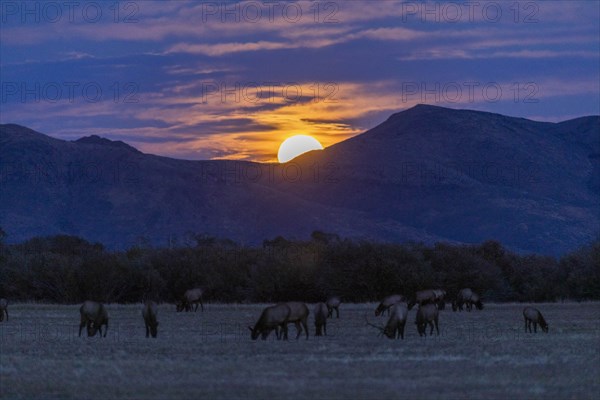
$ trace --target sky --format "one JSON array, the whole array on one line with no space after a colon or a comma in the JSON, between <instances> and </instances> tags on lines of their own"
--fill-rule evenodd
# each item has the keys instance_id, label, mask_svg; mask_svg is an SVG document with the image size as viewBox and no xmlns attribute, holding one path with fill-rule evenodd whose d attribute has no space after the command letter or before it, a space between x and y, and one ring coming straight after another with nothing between
<instances>
[{"instance_id":1,"label":"sky","mask_svg":"<svg viewBox=\"0 0 600 400\"><path fill-rule=\"evenodd\" d=\"M367 1L251 1L239 2L171 1L127 1L123 2L61 1L26 2L0 1L0 123L16 123L67 141L94 134L128 143L144 152L185 159L233 159L274 162L280 142L296 134L311 135L327 147L368 130L394 114L420 103L479 110L551 122L600 113L600 1L476 1L438 2Z\"/></svg>"}]
</instances>

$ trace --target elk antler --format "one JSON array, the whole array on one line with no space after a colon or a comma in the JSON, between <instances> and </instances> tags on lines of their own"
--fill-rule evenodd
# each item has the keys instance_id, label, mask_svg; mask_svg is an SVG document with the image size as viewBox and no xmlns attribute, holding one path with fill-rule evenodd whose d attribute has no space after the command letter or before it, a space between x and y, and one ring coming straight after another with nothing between
<instances>
[{"instance_id":1,"label":"elk antler","mask_svg":"<svg viewBox=\"0 0 600 400\"><path fill-rule=\"evenodd\" d=\"M379 329L382 334L384 330L384 328L371 323L368 320L367 314L365 314L365 316L366 324L377 329Z\"/></svg>"}]
</instances>

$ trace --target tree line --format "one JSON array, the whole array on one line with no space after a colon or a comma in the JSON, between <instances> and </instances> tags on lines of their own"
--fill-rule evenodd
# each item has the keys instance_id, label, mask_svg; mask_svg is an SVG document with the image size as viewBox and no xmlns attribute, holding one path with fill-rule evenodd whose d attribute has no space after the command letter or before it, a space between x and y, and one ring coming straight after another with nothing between
<instances>
[{"instance_id":1,"label":"tree line","mask_svg":"<svg viewBox=\"0 0 600 400\"><path fill-rule=\"evenodd\" d=\"M139 244L122 251L107 250L102 244L89 242L79 237L62 235L33 238L19 244L4 244L5 233L0 229L0 296L16 301L33 301L72 304L89 299L105 302L131 303L149 299L164 302L175 302L188 288L199 287L205 289L205 299L214 302L273 302L297 300L312 302L322 301L329 296L338 295L346 302L376 301L389 294L397 293L409 296L418 290L429 288L444 288L451 297L463 287L469 287L481 294L484 300L497 302L520 301L534 302L570 300L600 300L600 239L559 258L532 254L517 254L505 249L498 241L489 241L476 245L406 243L396 244L342 239L335 235L315 231L307 241L289 240L282 237L264 241L262 246L256 247L240 245L232 241L197 234L193 242L173 248L159 248L146 244Z\"/></svg>"}]
</instances>

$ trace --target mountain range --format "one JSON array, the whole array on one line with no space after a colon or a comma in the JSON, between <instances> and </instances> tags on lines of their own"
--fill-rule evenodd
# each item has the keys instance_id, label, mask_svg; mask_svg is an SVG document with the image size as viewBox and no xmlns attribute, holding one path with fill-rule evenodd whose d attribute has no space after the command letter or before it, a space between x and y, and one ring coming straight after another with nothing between
<instances>
[{"instance_id":1,"label":"mountain range","mask_svg":"<svg viewBox=\"0 0 600 400\"><path fill-rule=\"evenodd\" d=\"M160 247L181 239L191 232L234 240L251 246L280 235L287 238L306 239L315 229L344 237L391 242L421 241L426 242L478 243L493 238L516 252L562 254L600 237L600 116L587 116L558 123L542 122L477 111L419 105L393 115L375 128L320 151L306 153L283 165L226 160L188 161L146 154L125 143L90 135L75 141L60 140L15 124L0 125L0 225L11 243L42 235L71 234L115 248L126 248L143 238Z\"/></svg>"}]
</instances>

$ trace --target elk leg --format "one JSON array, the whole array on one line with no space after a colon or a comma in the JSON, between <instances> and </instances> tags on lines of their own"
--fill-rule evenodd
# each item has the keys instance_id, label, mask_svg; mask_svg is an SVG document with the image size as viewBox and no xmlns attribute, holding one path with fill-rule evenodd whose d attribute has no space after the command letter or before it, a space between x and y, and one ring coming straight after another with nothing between
<instances>
[{"instance_id":1,"label":"elk leg","mask_svg":"<svg viewBox=\"0 0 600 400\"><path fill-rule=\"evenodd\" d=\"M104 338L105 337L106 337L108 329L108 321L106 321L105 326Z\"/></svg>"},{"instance_id":2,"label":"elk leg","mask_svg":"<svg viewBox=\"0 0 600 400\"><path fill-rule=\"evenodd\" d=\"M288 340L288 330L287 323L283 323L285 324L282 324L283 338L284 340Z\"/></svg>"},{"instance_id":3,"label":"elk leg","mask_svg":"<svg viewBox=\"0 0 600 400\"><path fill-rule=\"evenodd\" d=\"M339 307L337 307L335 308L336 314L336 318L339 318Z\"/></svg>"},{"instance_id":4,"label":"elk leg","mask_svg":"<svg viewBox=\"0 0 600 400\"><path fill-rule=\"evenodd\" d=\"M326 328L326 321L323 325L323 329L325 336L327 335Z\"/></svg>"},{"instance_id":5,"label":"elk leg","mask_svg":"<svg viewBox=\"0 0 600 400\"><path fill-rule=\"evenodd\" d=\"M202 299L200 297L200 299L199 302L200 300L201 311L204 311Z\"/></svg>"},{"instance_id":6,"label":"elk leg","mask_svg":"<svg viewBox=\"0 0 600 400\"><path fill-rule=\"evenodd\" d=\"M146 330L146 338L150 337L149 336L149 328L148 324L145 324Z\"/></svg>"},{"instance_id":7,"label":"elk leg","mask_svg":"<svg viewBox=\"0 0 600 400\"><path fill-rule=\"evenodd\" d=\"M435 318L434 321L435 326L437 335L435 336L439 336L438 318Z\"/></svg>"},{"instance_id":8,"label":"elk leg","mask_svg":"<svg viewBox=\"0 0 600 400\"><path fill-rule=\"evenodd\" d=\"M301 321L304 329L305 331L307 341L309 337L309 335L308 327L307 320L306 318Z\"/></svg>"},{"instance_id":9,"label":"elk leg","mask_svg":"<svg viewBox=\"0 0 600 400\"><path fill-rule=\"evenodd\" d=\"M92 332L92 328L94 331L94 335L96 329L92 321L88 321L87 324L86 329L88 333L88 337L94 336L90 334Z\"/></svg>"},{"instance_id":10,"label":"elk leg","mask_svg":"<svg viewBox=\"0 0 600 400\"><path fill-rule=\"evenodd\" d=\"M301 322L298 321L294 322L294 323L297 330L297 334L296 339L298 339L302 332L302 328L300 323Z\"/></svg>"},{"instance_id":11,"label":"elk leg","mask_svg":"<svg viewBox=\"0 0 600 400\"><path fill-rule=\"evenodd\" d=\"M535 320L533 323L534 331L534 333L537 333L537 323Z\"/></svg>"},{"instance_id":12,"label":"elk leg","mask_svg":"<svg viewBox=\"0 0 600 400\"><path fill-rule=\"evenodd\" d=\"M405 324L403 324L405 323L401 324L399 330L399 334L402 340L404 339L404 332Z\"/></svg>"}]
</instances>

